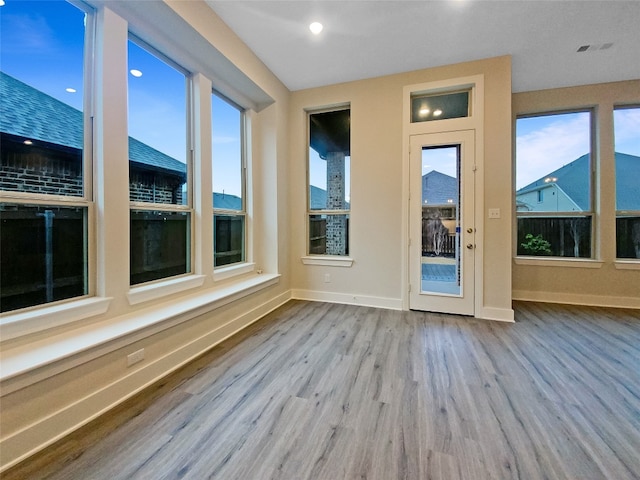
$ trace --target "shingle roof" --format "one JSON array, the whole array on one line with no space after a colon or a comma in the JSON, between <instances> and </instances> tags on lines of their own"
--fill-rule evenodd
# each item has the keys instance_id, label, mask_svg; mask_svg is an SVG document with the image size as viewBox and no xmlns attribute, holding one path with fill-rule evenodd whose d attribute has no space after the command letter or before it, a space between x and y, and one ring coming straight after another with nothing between
<instances>
[{"instance_id":1,"label":"shingle roof","mask_svg":"<svg viewBox=\"0 0 640 480\"><path fill-rule=\"evenodd\" d=\"M457 190L458 186L456 178L450 176L434 170L422 176L422 201L423 205L444 205L450 203L449 200L453 200L453 203L457 203Z\"/></svg>"},{"instance_id":2,"label":"shingle roof","mask_svg":"<svg viewBox=\"0 0 640 480\"><path fill-rule=\"evenodd\" d=\"M0 131L15 135L81 149L83 144L82 125L83 117L81 112L26 84L0 71Z\"/></svg>"},{"instance_id":3,"label":"shingle roof","mask_svg":"<svg viewBox=\"0 0 640 480\"><path fill-rule=\"evenodd\" d=\"M230 210L242 210L242 199L239 197L234 195L214 192L213 195L213 206L216 208Z\"/></svg>"},{"instance_id":4,"label":"shingle roof","mask_svg":"<svg viewBox=\"0 0 640 480\"><path fill-rule=\"evenodd\" d=\"M83 146L82 112L22 82L3 72L0 72L0 131L14 135L79 149ZM129 160L147 168L160 169L172 174L186 175L186 166L177 160L129 136Z\"/></svg>"},{"instance_id":5,"label":"shingle roof","mask_svg":"<svg viewBox=\"0 0 640 480\"><path fill-rule=\"evenodd\" d=\"M545 185L545 179L552 177L556 179L555 183L583 210L589 210L589 170L589 154L585 154L572 162L542 177L517 191L516 194L523 194ZM632 155L616 152L615 156L616 166L616 182L617 210L640 210L640 187L638 181L640 177L640 157Z\"/></svg>"},{"instance_id":6,"label":"shingle roof","mask_svg":"<svg viewBox=\"0 0 640 480\"><path fill-rule=\"evenodd\" d=\"M616 160L616 193L617 201L616 210L640 210L640 157L632 155L616 152L615 156Z\"/></svg>"},{"instance_id":7,"label":"shingle roof","mask_svg":"<svg viewBox=\"0 0 640 480\"><path fill-rule=\"evenodd\" d=\"M571 198L580 209L586 211L590 210L589 199L589 180L590 182L589 154L585 154L572 162L542 177L517 191L516 193L520 194L529 192L547 184L546 179L551 177L556 179L554 182L564 191L567 196Z\"/></svg>"}]
</instances>

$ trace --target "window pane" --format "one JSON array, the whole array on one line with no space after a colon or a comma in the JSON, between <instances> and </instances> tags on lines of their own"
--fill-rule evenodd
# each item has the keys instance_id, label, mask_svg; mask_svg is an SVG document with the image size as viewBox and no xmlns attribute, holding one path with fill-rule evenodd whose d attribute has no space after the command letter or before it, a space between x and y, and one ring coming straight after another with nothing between
<instances>
[{"instance_id":1,"label":"window pane","mask_svg":"<svg viewBox=\"0 0 640 480\"><path fill-rule=\"evenodd\" d=\"M309 254L334 255L349 255L349 215L309 215Z\"/></svg>"},{"instance_id":2,"label":"window pane","mask_svg":"<svg viewBox=\"0 0 640 480\"><path fill-rule=\"evenodd\" d=\"M218 209L242 211L244 208L242 199L243 193L243 168L242 145L243 137L242 132L243 112L215 94L212 97L212 146L213 204L214 208Z\"/></svg>"},{"instance_id":3,"label":"window pane","mask_svg":"<svg viewBox=\"0 0 640 480\"><path fill-rule=\"evenodd\" d=\"M309 211L330 210L344 211L345 214L315 214L309 216L309 254L348 255L348 213L350 205L350 108L337 111L309 114L309 136L308 193Z\"/></svg>"},{"instance_id":4,"label":"window pane","mask_svg":"<svg viewBox=\"0 0 640 480\"><path fill-rule=\"evenodd\" d=\"M129 41L128 56L129 68L128 99L129 103L128 116L129 133L130 201L188 205L186 156L187 152L187 132L186 127L187 109L186 76L133 42Z\"/></svg>"},{"instance_id":5,"label":"window pane","mask_svg":"<svg viewBox=\"0 0 640 480\"><path fill-rule=\"evenodd\" d=\"M0 190L83 197L83 189L83 80L85 24L85 12L64 1L12 1L5 4L0 15L0 56L2 60L0 76L0 145L1 156L0 173Z\"/></svg>"},{"instance_id":6,"label":"window pane","mask_svg":"<svg viewBox=\"0 0 640 480\"><path fill-rule=\"evenodd\" d=\"M616 251L617 258L640 259L640 216L631 216L627 217L623 216L618 216L616 223L617 234Z\"/></svg>"},{"instance_id":7,"label":"window pane","mask_svg":"<svg viewBox=\"0 0 640 480\"><path fill-rule=\"evenodd\" d=\"M616 208L618 212L617 225L617 258L640 258L640 107L622 108L614 110L615 157L616 163Z\"/></svg>"},{"instance_id":8,"label":"window pane","mask_svg":"<svg viewBox=\"0 0 640 480\"><path fill-rule=\"evenodd\" d=\"M309 204L311 210L348 210L350 198L350 109L332 112L310 114L309 185Z\"/></svg>"},{"instance_id":9,"label":"window pane","mask_svg":"<svg viewBox=\"0 0 640 480\"><path fill-rule=\"evenodd\" d=\"M518 221L517 244L517 255L592 258L592 246L591 115L589 111L543 115L532 117L518 118L516 122L516 205ZM564 214L556 216L534 216L539 212ZM584 215L572 216L570 212L584 212Z\"/></svg>"},{"instance_id":10,"label":"window pane","mask_svg":"<svg viewBox=\"0 0 640 480\"><path fill-rule=\"evenodd\" d=\"M87 294L87 207L59 207L11 204L0 204L0 242L1 247L0 296L0 307L3 312L79 296Z\"/></svg>"},{"instance_id":11,"label":"window pane","mask_svg":"<svg viewBox=\"0 0 640 480\"><path fill-rule=\"evenodd\" d=\"M214 266L217 267L245 261L244 252L245 224L245 215L224 215L216 214L214 217Z\"/></svg>"},{"instance_id":12,"label":"window pane","mask_svg":"<svg viewBox=\"0 0 640 480\"><path fill-rule=\"evenodd\" d=\"M131 210L130 241L131 254L130 259L130 281L132 285L186 273L190 272L190 214L185 212L150 211L140 210Z\"/></svg>"},{"instance_id":13,"label":"window pane","mask_svg":"<svg viewBox=\"0 0 640 480\"><path fill-rule=\"evenodd\" d=\"M411 102L411 123L465 117L469 117L469 91L464 92L460 92L435 95L412 95Z\"/></svg>"},{"instance_id":14,"label":"window pane","mask_svg":"<svg viewBox=\"0 0 640 480\"><path fill-rule=\"evenodd\" d=\"M518 217L518 239L517 254L527 256L542 256L575 257L589 258L592 254L591 239L591 216L581 217Z\"/></svg>"},{"instance_id":15,"label":"window pane","mask_svg":"<svg viewBox=\"0 0 640 480\"><path fill-rule=\"evenodd\" d=\"M591 211L590 112L577 112L575 113L557 114L523 118L518 118L516 124L516 203L518 212L568 212Z\"/></svg>"}]
</instances>

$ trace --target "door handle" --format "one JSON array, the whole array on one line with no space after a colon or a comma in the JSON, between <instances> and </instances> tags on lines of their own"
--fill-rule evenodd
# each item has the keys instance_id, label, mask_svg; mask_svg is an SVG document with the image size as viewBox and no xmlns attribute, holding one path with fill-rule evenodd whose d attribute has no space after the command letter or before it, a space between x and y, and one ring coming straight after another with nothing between
<instances>
[{"instance_id":1,"label":"door handle","mask_svg":"<svg viewBox=\"0 0 640 480\"><path fill-rule=\"evenodd\" d=\"M473 228L469 228L466 230L468 234L469 232L470 234L473 233Z\"/></svg>"},{"instance_id":2,"label":"door handle","mask_svg":"<svg viewBox=\"0 0 640 480\"><path fill-rule=\"evenodd\" d=\"M474 247L474 245L470 243L466 245L466 248L469 249L473 249Z\"/></svg>"}]
</instances>

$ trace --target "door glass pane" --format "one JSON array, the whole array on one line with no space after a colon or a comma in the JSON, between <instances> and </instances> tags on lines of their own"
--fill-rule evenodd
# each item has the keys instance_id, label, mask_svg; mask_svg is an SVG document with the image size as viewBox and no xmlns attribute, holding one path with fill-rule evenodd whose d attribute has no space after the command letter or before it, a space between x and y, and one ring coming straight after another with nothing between
<instances>
[{"instance_id":1,"label":"door glass pane","mask_svg":"<svg viewBox=\"0 0 640 480\"><path fill-rule=\"evenodd\" d=\"M459 236L460 218L460 148L458 144L449 146L425 147L422 152L422 244L421 267L421 291L431 293L461 295L461 274Z\"/></svg>"}]
</instances>

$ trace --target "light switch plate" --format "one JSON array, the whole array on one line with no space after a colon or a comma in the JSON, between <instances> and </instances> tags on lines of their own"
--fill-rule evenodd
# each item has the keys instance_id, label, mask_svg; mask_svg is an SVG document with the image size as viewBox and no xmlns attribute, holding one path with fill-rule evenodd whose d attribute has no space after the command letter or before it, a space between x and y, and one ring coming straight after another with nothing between
<instances>
[{"instance_id":1,"label":"light switch plate","mask_svg":"<svg viewBox=\"0 0 640 480\"><path fill-rule=\"evenodd\" d=\"M501 213L499 208L490 208L488 211L488 215L490 219L497 219L501 218Z\"/></svg>"}]
</instances>

